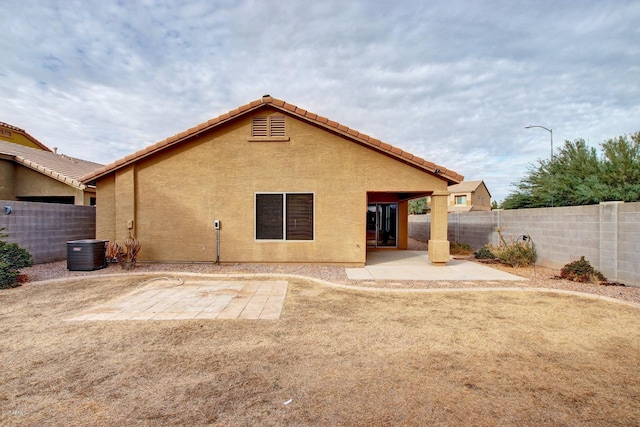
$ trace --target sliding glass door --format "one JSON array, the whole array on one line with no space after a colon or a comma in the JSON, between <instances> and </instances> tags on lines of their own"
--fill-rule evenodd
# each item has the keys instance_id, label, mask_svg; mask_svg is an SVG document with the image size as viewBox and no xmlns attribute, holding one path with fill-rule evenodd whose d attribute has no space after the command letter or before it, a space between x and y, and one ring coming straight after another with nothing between
<instances>
[{"instance_id":1,"label":"sliding glass door","mask_svg":"<svg viewBox=\"0 0 640 427\"><path fill-rule=\"evenodd\" d=\"M397 247L397 219L398 207L397 203L373 203L368 205L367 218L367 247Z\"/></svg>"}]
</instances>

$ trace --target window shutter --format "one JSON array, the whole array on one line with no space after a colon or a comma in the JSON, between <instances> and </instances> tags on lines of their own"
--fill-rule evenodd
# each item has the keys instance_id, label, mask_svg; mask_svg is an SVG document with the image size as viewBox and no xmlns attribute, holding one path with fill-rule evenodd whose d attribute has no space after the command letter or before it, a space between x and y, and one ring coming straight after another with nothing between
<instances>
[{"instance_id":1,"label":"window shutter","mask_svg":"<svg viewBox=\"0 0 640 427\"><path fill-rule=\"evenodd\" d=\"M269 136L274 137L285 137L285 116L271 116L270 119L270 132Z\"/></svg>"},{"instance_id":2,"label":"window shutter","mask_svg":"<svg viewBox=\"0 0 640 427\"><path fill-rule=\"evenodd\" d=\"M279 240L283 239L283 194L256 194L256 239L270 239Z\"/></svg>"},{"instance_id":3,"label":"window shutter","mask_svg":"<svg viewBox=\"0 0 640 427\"><path fill-rule=\"evenodd\" d=\"M286 194L286 213L287 217L286 226L286 240L313 240L313 194Z\"/></svg>"},{"instance_id":4,"label":"window shutter","mask_svg":"<svg viewBox=\"0 0 640 427\"><path fill-rule=\"evenodd\" d=\"M268 126L267 117L254 117L252 121L252 137L264 137L268 136Z\"/></svg>"}]
</instances>

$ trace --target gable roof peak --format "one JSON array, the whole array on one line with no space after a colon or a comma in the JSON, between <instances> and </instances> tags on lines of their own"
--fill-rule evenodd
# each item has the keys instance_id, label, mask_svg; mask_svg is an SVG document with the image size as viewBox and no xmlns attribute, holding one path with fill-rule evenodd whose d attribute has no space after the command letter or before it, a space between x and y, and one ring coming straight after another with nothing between
<instances>
[{"instance_id":1,"label":"gable roof peak","mask_svg":"<svg viewBox=\"0 0 640 427\"><path fill-rule=\"evenodd\" d=\"M483 180L471 180L469 181L463 181L457 184L448 186L449 193L462 192L472 192L477 190L482 184L490 195L489 191Z\"/></svg>"},{"instance_id":2,"label":"gable roof peak","mask_svg":"<svg viewBox=\"0 0 640 427\"><path fill-rule=\"evenodd\" d=\"M160 151L222 125L241 116L257 110L267 105L278 110L331 132L338 134L370 149L377 151L394 158L402 162L439 176L447 180L449 184L460 183L465 177L442 166L433 163L362 133L336 122L308 111L266 94L259 99L246 104L178 134L167 138L123 158L82 177L83 182L93 181L118 169Z\"/></svg>"},{"instance_id":3,"label":"gable roof peak","mask_svg":"<svg viewBox=\"0 0 640 427\"><path fill-rule=\"evenodd\" d=\"M52 150L27 132L23 129L5 122L0 121L0 128L3 127L12 131L17 132L21 134L35 145L40 149L45 151L52 152Z\"/></svg>"}]
</instances>

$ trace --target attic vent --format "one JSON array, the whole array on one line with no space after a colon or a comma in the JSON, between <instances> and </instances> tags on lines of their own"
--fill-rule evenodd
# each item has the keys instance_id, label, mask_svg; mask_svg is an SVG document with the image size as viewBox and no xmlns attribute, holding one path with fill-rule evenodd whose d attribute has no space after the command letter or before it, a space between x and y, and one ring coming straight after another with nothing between
<instances>
[{"instance_id":1,"label":"attic vent","mask_svg":"<svg viewBox=\"0 0 640 427\"><path fill-rule=\"evenodd\" d=\"M254 117L252 123L252 137L264 137L268 136L268 124L267 117Z\"/></svg>"},{"instance_id":2,"label":"attic vent","mask_svg":"<svg viewBox=\"0 0 640 427\"><path fill-rule=\"evenodd\" d=\"M275 116L270 118L270 136L277 137L285 137L285 120L284 116Z\"/></svg>"},{"instance_id":3,"label":"attic vent","mask_svg":"<svg viewBox=\"0 0 640 427\"><path fill-rule=\"evenodd\" d=\"M271 116L269 117L254 117L252 120L252 137L285 137L285 116Z\"/></svg>"}]
</instances>

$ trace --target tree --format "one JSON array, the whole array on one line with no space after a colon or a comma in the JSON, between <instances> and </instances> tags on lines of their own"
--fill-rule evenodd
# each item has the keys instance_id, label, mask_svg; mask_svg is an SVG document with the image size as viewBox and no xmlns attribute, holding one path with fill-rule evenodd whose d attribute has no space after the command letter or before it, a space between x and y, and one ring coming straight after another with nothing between
<instances>
[{"instance_id":1,"label":"tree","mask_svg":"<svg viewBox=\"0 0 640 427\"><path fill-rule=\"evenodd\" d=\"M507 196L502 205L504 209L530 208L537 207L588 205L611 200L634 201L640 200L640 132L627 136L622 136L608 140L601 145L603 156L599 159L596 150L587 146L584 140L566 141L557 151L553 158L548 160L539 160L536 166L530 166L524 178L514 184L516 190Z\"/></svg>"},{"instance_id":2,"label":"tree","mask_svg":"<svg viewBox=\"0 0 640 427\"><path fill-rule=\"evenodd\" d=\"M629 202L640 200L640 131L628 137L624 136L608 140L602 144L602 149L605 157L602 163L602 182L610 189L609 200L618 200Z\"/></svg>"},{"instance_id":3,"label":"tree","mask_svg":"<svg viewBox=\"0 0 640 427\"><path fill-rule=\"evenodd\" d=\"M413 199L409 201L409 214L423 214L427 206L427 198L425 197L421 197L423 198Z\"/></svg>"}]
</instances>

